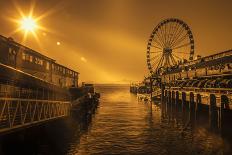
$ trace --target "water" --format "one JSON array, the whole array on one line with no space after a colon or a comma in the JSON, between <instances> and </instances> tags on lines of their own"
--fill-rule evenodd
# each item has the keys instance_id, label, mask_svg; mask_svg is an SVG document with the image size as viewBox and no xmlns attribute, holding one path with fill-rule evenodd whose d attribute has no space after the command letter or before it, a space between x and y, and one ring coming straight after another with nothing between
<instances>
[{"instance_id":1,"label":"water","mask_svg":"<svg viewBox=\"0 0 232 155\"><path fill-rule=\"evenodd\" d=\"M24 148L27 148L27 154L60 154L76 155L97 154L101 155L108 154L147 154L171 155L192 154L212 155L219 154L231 154L232 135L230 123L223 122L219 127L212 124L208 114L207 108L203 111L195 113L191 112L185 107L163 104L156 102L152 104L138 101L136 96L129 93L129 86L99 86L95 88L101 93L100 104L92 116L85 117L78 113L71 118L62 121L58 121L41 128L37 138L34 137L34 141L37 141L32 150L28 153L28 143L24 143Z\"/></svg>"},{"instance_id":2,"label":"water","mask_svg":"<svg viewBox=\"0 0 232 155\"><path fill-rule=\"evenodd\" d=\"M89 131L81 136L79 144L75 151L76 154L154 154L218 154L229 153L230 149L230 143L224 137L223 139L219 128L212 128L209 122L208 113L203 112L193 116L190 111L186 110L183 113L181 106L177 107L173 106L161 105L157 103L153 104L141 102L138 101L135 95L129 93L128 87L123 87L115 86L113 87L108 86L104 87L98 87L97 89L101 94L101 102L96 114L95 115L91 124ZM71 154L74 152L68 152Z\"/></svg>"}]
</instances>

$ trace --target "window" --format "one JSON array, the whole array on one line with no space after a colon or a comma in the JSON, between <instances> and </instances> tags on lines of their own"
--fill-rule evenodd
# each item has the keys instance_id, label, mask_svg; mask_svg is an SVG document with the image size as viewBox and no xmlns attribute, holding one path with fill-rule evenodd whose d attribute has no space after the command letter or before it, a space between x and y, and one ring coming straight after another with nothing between
<instances>
[{"instance_id":1,"label":"window","mask_svg":"<svg viewBox=\"0 0 232 155\"><path fill-rule=\"evenodd\" d=\"M33 56L30 55L24 52L22 54L22 58L23 60L32 62L33 60Z\"/></svg>"},{"instance_id":2,"label":"window","mask_svg":"<svg viewBox=\"0 0 232 155\"><path fill-rule=\"evenodd\" d=\"M39 58L36 57L35 59L35 63L42 66L43 64L43 60Z\"/></svg>"},{"instance_id":3,"label":"window","mask_svg":"<svg viewBox=\"0 0 232 155\"><path fill-rule=\"evenodd\" d=\"M14 49L10 48L9 49L8 53L14 55L16 55L16 51Z\"/></svg>"},{"instance_id":4,"label":"window","mask_svg":"<svg viewBox=\"0 0 232 155\"><path fill-rule=\"evenodd\" d=\"M46 65L46 69L49 70L50 66L49 62L47 62Z\"/></svg>"},{"instance_id":5,"label":"window","mask_svg":"<svg viewBox=\"0 0 232 155\"><path fill-rule=\"evenodd\" d=\"M34 61L33 60L33 56L30 55L29 58L30 62Z\"/></svg>"},{"instance_id":6,"label":"window","mask_svg":"<svg viewBox=\"0 0 232 155\"><path fill-rule=\"evenodd\" d=\"M55 68L53 63L52 66L52 70L56 69Z\"/></svg>"},{"instance_id":7,"label":"window","mask_svg":"<svg viewBox=\"0 0 232 155\"><path fill-rule=\"evenodd\" d=\"M23 51L22 55L22 59L25 60L26 60L26 55Z\"/></svg>"}]
</instances>

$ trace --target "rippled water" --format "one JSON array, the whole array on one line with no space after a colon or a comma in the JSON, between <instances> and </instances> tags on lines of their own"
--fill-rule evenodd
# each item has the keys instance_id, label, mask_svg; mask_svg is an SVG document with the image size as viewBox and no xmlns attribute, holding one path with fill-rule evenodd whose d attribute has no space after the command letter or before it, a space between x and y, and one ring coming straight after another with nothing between
<instances>
[{"instance_id":1,"label":"rippled water","mask_svg":"<svg viewBox=\"0 0 232 155\"><path fill-rule=\"evenodd\" d=\"M168 106L165 104L161 105L157 103L151 104L138 101L135 95L129 93L128 87L116 86L112 87L108 86L97 87L97 89L101 94L101 98L99 107L92 121L91 126L88 131L80 137L80 141L75 151L68 152L72 154L149 154L222 154L226 152L229 154L230 148L230 142L222 138L220 133L220 129L215 129L210 128L209 119L207 114L202 113L192 116L191 112L187 110L182 110L181 106Z\"/></svg>"},{"instance_id":2,"label":"rippled water","mask_svg":"<svg viewBox=\"0 0 232 155\"><path fill-rule=\"evenodd\" d=\"M139 101L135 95L129 93L129 86L96 86L97 91L101 93L101 98L98 107L92 116L90 115L86 116L77 111L72 117L61 121L54 122L40 128L36 127L35 135L30 129L29 135L24 137L23 143L12 145L5 144L5 147L14 146L21 146L13 150L18 150L25 148L23 153L19 154L34 154L57 155L61 154L76 155L97 154L101 155L108 154L123 154L127 155L134 154L152 154L165 155L200 154L204 155L227 154L231 154L232 134L231 121L230 117L219 126L210 122L209 114L207 108L202 108L202 110L195 113L180 105L162 104L156 102L151 104ZM26 137L30 137L28 141Z\"/></svg>"}]
</instances>

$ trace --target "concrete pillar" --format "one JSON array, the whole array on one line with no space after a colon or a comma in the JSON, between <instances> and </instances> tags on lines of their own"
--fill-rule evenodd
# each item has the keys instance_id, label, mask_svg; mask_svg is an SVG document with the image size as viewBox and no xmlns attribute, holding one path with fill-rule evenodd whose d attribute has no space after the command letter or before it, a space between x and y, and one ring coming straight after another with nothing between
<instances>
[{"instance_id":1,"label":"concrete pillar","mask_svg":"<svg viewBox=\"0 0 232 155\"><path fill-rule=\"evenodd\" d=\"M167 102L167 90L164 90L164 102Z\"/></svg>"},{"instance_id":2,"label":"concrete pillar","mask_svg":"<svg viewBox=\"0 0 232 155\"><path fill-rule=\"evenodd\" d=\"M222 126L223 124L223 123L226 119L226 113L228 108L229 110L229 100L227 96L226 95L222 95L221 97L221 101L220 114L220 118Z\"/></svg>"},{"instance_id":3,"label":"concrete pillar","mask_svg":"<svg viewBox=\"0 0 232 155\"><path fill-rule=\"evenodd\" d=\"M194 96L193 92L190 92L190 97L189 106L191 110L195 111L195 107Z\"/></svg>"},{"instance_id":4,"label":"concrete pillar","mask_svg":"<svg viewBox=\"0 0 232 155\"><path fill-rule=\"evenodd\" d=\"M221 98L221 107L223 107L223 109L229 109L229 100L227 96L226 95L222 95Z\"/></svg>"},{"instance_id":5,"label":"concrete pillar","mask_svg":"<svg viewBox=\"0 0 232 155\"><path fill-rule=\"evenodd\" d=\"M171 98L172 100L171 95L171 91L168 91L168 102L170 105L171 102Z\"/></svg>"},{"instance_id":6,"label":"concrete pillar","mask_svg":"<svg viewBox=\"0 0 232 155\"><path fill-rule=\"evenodd\" d=\"M176 90L175 97L176 95L175 99L175 103L178 104L179 100L179 92L177 91Z\"/></svg>"},{"instance_id":7,"label":"concrete pillar","mask_svg":"<svg viewBox=\"0 0 232 155\"><path fill-rule=\"evenodd\" d=\"M150 79L150 94L151 102L153 97L152 95L153 89L153 81L154 81L151 77Z\"/></svg>"},{"instance_id":8,"label":"concrete pillar","mask_svg":"<svg viewBox=\"0 0 232 155\"><path fill-rule=\"evenodd\" d=\"M172 99L171 98L172 103L176 104L175 103L175 97L176 99L175 95L175 91L172 91L172 95L171 93L172 97L171 95Z\"/></svg>"},{"instance_id":9,"label":"concrete pillar","mask_svg":"<svg viewBox=\"0 0 232 155\"><path fill-rule=\"evenodd\" d=\"M163 103L165 99L165 89L163 84L161 84L161 103Z\"/></svg>"},{"instance_id":10,"label":"concrete pillar","mask_svg":"<svg viewBox=\"0 0 232 155\"><path fill-rule=\"evenodd\" d=\"M190 92L189 96L190 94L189 99L189 104L190 116L190 120L193 122L195 122L191 124L194 125L195 125L196 117L196 105L194 99L194 94L195 93L191 92Z\"/></svg>"},{"instance_id":11,"label":"concrete pillar","mask_svg":"<svg viewBox=\"0 0 232 155\"><path fill-rule=\"evenodd\" d=\"M210 125L211 129L216 129L218 126L218 112L216 102L216 96L214 94L210 94L210 101L209 114L210 118L209 116L210 121Z\"/></svg>"},{"instance_id":12,"label":"concrete pillar","mask_svg":"<svg viewBox=\"0 0 232 155\"><path fill-rule=\"evenodd\" d=\"M183 107L186 103L186 93L182 92L182 105Z\"/></svg>"},{"instance_id":13,"label":"concrete pillar","mask_svg":"<svg viewBox=\"0 0 232 155\"><path fill-rule=\"evenodd\" d=\"M197 94L196 101L196 109L198 109L200 103L201 104L202 103L201 99L201 95L199 94Z\"/></svg>"}]
</instances>

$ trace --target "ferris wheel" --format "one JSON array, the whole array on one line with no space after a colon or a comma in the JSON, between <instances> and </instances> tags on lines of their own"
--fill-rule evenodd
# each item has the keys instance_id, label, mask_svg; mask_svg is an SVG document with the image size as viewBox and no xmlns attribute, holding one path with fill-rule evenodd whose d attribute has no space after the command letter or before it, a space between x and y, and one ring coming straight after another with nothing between
<instances>
[{"instance_id":1,"label":"ferris wheel","mask_svg":"<svg viewBox=\"0 0 232 155\"><path fill-rule=\"evenodd\" d=\"M186 23L181 20L174 18L170 18L162 21L154 28L148 41L147 48L147 65L149 70L151 74L159 74L159 70L162 68L166 68L177 65L185 60L191 60L193 59L194 51L194 41L192 33L189 27Z\"/></svg>"}]
</instances>

